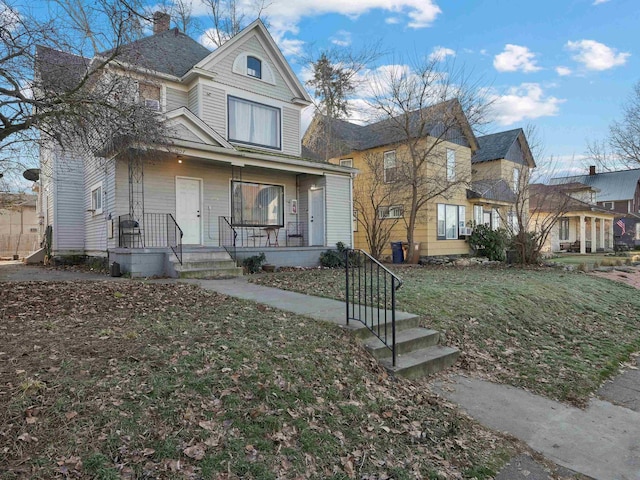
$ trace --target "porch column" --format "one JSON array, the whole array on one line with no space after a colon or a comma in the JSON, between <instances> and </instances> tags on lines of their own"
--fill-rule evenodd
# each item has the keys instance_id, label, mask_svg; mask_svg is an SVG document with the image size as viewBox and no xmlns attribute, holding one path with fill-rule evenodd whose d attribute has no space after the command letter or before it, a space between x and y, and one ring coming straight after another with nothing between
<instances>
[{"instance_id":1,"label":"porch column","mask_svg":"<svg viewBox=\"0 0 640 480\"><path fill-rule=\"evenodd\" d=\"M586 254L586 220L584 215L580 215L579 219L580 225L579 224L580 230L579 228L580 236L580 253L582 254Z\"/></svg>"},{"instance_id":2,"label":"porch column","mask_svg":"<svg viewBox=\"0 0 640 480\"><path fill-rule=\"evenodd\" d=\"M600 218L600 245L603 250L605 250L605 220L604 218Z\"/></svg>"},{"instance_id":3,"label":"porch column","mask_svg":"<svg viewBox=\"0 0 640 480\"><path fill-rule=\"evenodd\" d=\"M591 218L591 253L596 253L597 251L597 240L596 223L596 219L593 215Z\"/></svg>"},{"instance_id":4,"label":"porch column","mask_svg":"<svg viewBox=\"0 0 640 480\"><path fill-rule=\"evenodd\" d=\"M610 239L609 248L613 249L615 244L614 237L614 219L611 219L610 230Z\"/></svg>"}]
</instances>

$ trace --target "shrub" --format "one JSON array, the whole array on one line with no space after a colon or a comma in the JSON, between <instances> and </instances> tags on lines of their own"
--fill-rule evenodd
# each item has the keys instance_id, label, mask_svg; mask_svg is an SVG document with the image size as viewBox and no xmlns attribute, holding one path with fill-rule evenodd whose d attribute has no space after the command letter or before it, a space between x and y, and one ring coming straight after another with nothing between
<instances>
[{"instance_id":1,"label":"shrub","mask_svg":"<svg viewBox=\"0 0 640 480\"><path fill-rule=\"evenodd\" d=\"M515 262L521 264L536 264L540 262L541 253L540 252L542 246L540 237L538 233L525 231L521 230L515 235L511 239L509 243L508 248L515 251Z\"/></svg>"},{"instance_id":2,"label":"shrub","mask_svg":"<svg viewBox=\"0 0 640 480\"><path fill-rule=\"evenodd\" d=\"M335 249L326 250L320 254L320 263L323 267L328 268L340 268L345 266L345 251L349 249L346 246L343 242L338 242Z\"/></svg>"},{"instance_id":3,"label":"shrub","mask_svg":"<svg viewBox=\"0 0 640 480\"><path fill-rule=\"evenodd\" d=\"M505 261L505 250L507 242L507 231L500 229L494 230L486 225L477 225L469 239L469 243L477 256L487 257L490 261Z\"/></svg>"},{"instance_id":4,"label":"shrub","mask_svg":"<svg viewBox=\"0 0 640 480\"><path fill-rule=\"evenodd\" d=\"M262 266L266 260L265 254L263 252L258 255L251 256L244 259L242 263L246 269L248 273L254 274L260 272Z\"/></svg>"}]
</instances>

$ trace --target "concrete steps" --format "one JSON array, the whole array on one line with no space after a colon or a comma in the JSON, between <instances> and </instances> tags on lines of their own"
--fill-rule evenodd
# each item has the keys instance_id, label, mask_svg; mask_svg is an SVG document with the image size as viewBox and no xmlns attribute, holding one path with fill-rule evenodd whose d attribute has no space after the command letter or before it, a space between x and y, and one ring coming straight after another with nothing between
<instances>
[{"instance_id":1,"label":"concrete steps","mask_svg":"<svg viewBox=\"0 0 640 480\"><path fill-rule=\"evenodd\" d=\"M440 335L437 331L417 326L419 322L419 317L405 314L404 318L396 320L396 349L397 353L396 366L392 366L392 352L383 342L363 326L359 326L354 332L370 353L382 365L393 374L413 379L434 374L451 366L456 362L460 352L455 348L439 345ZM387 324L387 337L391 338L391 325ZM384 334L384 323L379 330L382 335Z\"/></svg>"},{"instance_id":2,"label":"concrete steps","mask_svg":"<svg viewBox=\"0 0 640 480\"><path fill-rule=\"evenodd\" d=\"M178 278L225 278L243 276L243 269L237 266L228 253L223 249L213 249L203 248L184 250L182 257L183 261L181 265L175 256L172 256L171 262Z\"/></svg>"}]
</instances>

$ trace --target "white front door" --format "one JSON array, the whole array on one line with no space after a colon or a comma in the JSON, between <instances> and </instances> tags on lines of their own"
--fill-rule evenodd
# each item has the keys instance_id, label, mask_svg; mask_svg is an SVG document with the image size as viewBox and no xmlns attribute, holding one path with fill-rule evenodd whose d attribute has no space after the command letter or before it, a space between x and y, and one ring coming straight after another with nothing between
<instances>
[{"instance_id":1,"label":"white front door","mask_svg":"<svg viewBox=\"0 0 640 480\"><path fill-rule=\"evenodd\" d=\"M176 177L176 220L183 233L182 244L201 244L201 190L202 180L198 179L181 177Z\"/></svg>"},{"instance_id":2,"label":"white front door","mask_svg":"<svg viewBox=\"0 0 640 480\"><path fill-rule=\"evenodd\" d=\"M310 190L310 210L309 214L310 230L310 246L325 246L325 214L324 193L324 189L318 189Z\"/></svg>"}]
</instances>

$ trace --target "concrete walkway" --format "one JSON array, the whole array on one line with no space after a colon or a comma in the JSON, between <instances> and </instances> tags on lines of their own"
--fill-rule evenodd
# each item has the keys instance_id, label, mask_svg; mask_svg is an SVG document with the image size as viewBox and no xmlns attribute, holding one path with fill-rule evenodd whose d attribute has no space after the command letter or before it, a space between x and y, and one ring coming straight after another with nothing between
<instances>
[{"instance_id":1,"label":"concrete walkway","mask_svg":"<svg viewBox=\"0 0 640 480\"><path fill-rule=\"evenodd\" d=\"M587 409L583 410L565 405L514 387L495 384L480 380L460 376L452 383L442 383L438 385L439 393L462 407L471 416L487 427L513 435L544 455L548 459L560 465L598 480L640 480L640 413L599 399L592 399Z\"/></svg>"}]
</instances>

